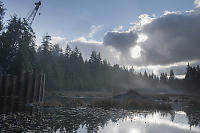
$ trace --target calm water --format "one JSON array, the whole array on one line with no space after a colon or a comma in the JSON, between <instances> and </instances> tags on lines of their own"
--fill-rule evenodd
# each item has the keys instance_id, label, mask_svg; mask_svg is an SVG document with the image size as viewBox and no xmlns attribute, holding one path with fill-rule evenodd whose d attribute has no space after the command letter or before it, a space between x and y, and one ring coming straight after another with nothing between
<instances>
[{"instance_id":1,"label":"calm water","mask_svg":"<svg viewBox=\"0 0 200 133\"><path fill-rule=\"evenodd\" d=\"M132 111L115 109L111 109L107 110L100 108L81 107L75 108L48 108L34 107L34 105L31 109L28 105L24 107L6 102L8 104L2 104L0 111L0 133L15 132L40 132L67 133L129 133L200 133L200 109L193 105L184 104L178 103L174 104L174 111L169 112L151 111ZM17 112L8 113L8 111L12 111L17 109ZM28 111L20 111L25 109ZM4 107L3 105L8 105Z\"/></svg>"},{"instance_id":2,"label":"calm water","mask_svg":"<svg viewBox=\"0 0 200 133\"><path fill-rule=\"evenodd\" d=\"M175 114L169 114L155 113L151 114L141 113L136 113L130 116L128 116L124 118L119 119L118 121L114 122L111 120L108 121L106 125L102 127L100 126L99 125L97 133L200 133L200 129L199 126L190 126L188 117L187 117L186 113L182 111L177 111L179 112L175 112ZM80 133L87 133L87 126L82 126L84 127L80 127L77 132Z\"/></svg>"}]
</instances>

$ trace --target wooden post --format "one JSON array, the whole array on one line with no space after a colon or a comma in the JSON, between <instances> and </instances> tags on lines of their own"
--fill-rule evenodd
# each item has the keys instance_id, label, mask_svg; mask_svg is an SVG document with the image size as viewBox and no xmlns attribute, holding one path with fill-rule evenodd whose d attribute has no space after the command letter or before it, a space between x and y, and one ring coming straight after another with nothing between
<instances>
[{"instance_id":1,"label":"wooden post","mask_svg":"<svg viewBox=\"0 0 200 133\"><path fill-rule=\"evenodd\" d=\"M39 79L39 75L35 72L34 74L34 78L33 89L33 97L32 101L35 102L37 102L38 88L39 84L38 86L39 81L38 83Z\"/></svg>"},{"instance_id":2,"label":"wooden post","mask_svg":"<svg viewBox=\"0 0 200 133\"><path fill-rule=\"evenodd\" d=\"M42 79L42 74L39 75L39 76L37 89L36 100L36 102L39 102L40 100L41 91Z\"/></svg>"},{"instance_id":3,"label":"wooden post","mask_svg":"<svg viewBox=\"0 0 200 133\"><path fill-rule=\"evenodd\" d=\"M10 112L14 112L15 111L16 101L13 99L11 99L10 106Z\"/></svg>"},{"instance_id":4,"label":"wooden post","mask_svg":"<svg viewBox=\"0 0 200 133\"><path fill-rule=\"evenodd\" d=\"M1 96L4 96L5 94L5 85L6 75L2 75L2 86L1 84L2 87L1 92Z\"/></svg>"},{"instance_id":5,"label":"wooden post","mask_svg":"<svg viewBox=\"0 0 200 133\"><path fill-rule=\"evenodd\" d=\"M25 72L24 77L25 75L24 84L25 87L24 88L24 93L23 97L24 99L24 103L26 100L27 92L28 88L27 90L28 86L29 75L28 77L29 73L27 72Z\"/></svg>"},{"instance_id":6,"label":"wooden post","mask_svg":"<svg viewBox=\"0 0 200 133\"><path fill-rule=\"evenodd\" d=\"M20 77L19 82L19 87L18 85L19 94L20 102L23 102L24 96L24 92L25 88L24 90L25 86L24 82L25 78L25 73L23 72L21 73L19 79Z\"/></svg>"},{"instance_id":7,"label":"wooden post","mask_svg":"<svg viewBox=\"0 0 200 133\"><path fill-rule=\"evenodd\" d=\"M41 73L41 77L39 91L39 102L43 101L42 100L43 93L42 95L43 92L42 90L43 88L43 80L44 76L43 78L43 73Z\"/></svg>"},{"instance_id":8,"label":"wooden post","mask_svg":"<svg viewBox=\"0 0 200 133\"><path fill-rule=\"evenodd\" d=\"M13 97L17 96L16 91L17 85L16 87L17 83L17 76L12 76L12 88L11 86L12 90L11 93L12 91L11 96Z\"/></svg>"},{"instance_id":9,"label":"wooden post","mask_svg":"<svg viewBox=\"0 0 200 133\"><path fill-rule=\"evenodd\" d=\"M27 89L26 87L27 91L26 98L26 102L30 102L31 100L32 87L33 81L33 73L28 73L27 78L28 78L27 85Z\"/></svg>"},{"instance_id":10,"label":"wooden post","mask_svg":"<svg viewBox=\"0 0 200 133\"><path fill-rule=\"evenodd\" d=\"M4 91L5 89L4 94L4 96L9 96L10 89L9 91L10 87L9 89L10 81L10 75L6 75L5 78L5 86Z\"/></svg>"},{"instance_id":11,"label":"wooden post","mask_svg":"<svg viewBox=\"0 0 200 133\"><path fill-rule=\"evenodd\" d=\"M45 89L45 82L46 78L45 73L43 73L43 77L42 86L41 99L42 103L44 101L44 97Z\"/></svg>"},{"instance_id":12,"label":"wooden post","mask_svg":"<svg viewBox=\"0 0 200 133\"><path fill-rule=\"evenodd\" d=\"M2 87L3 81L3 77L4 76L0 75L0 98L3 94L2 95L3 91L3 85Z\"/></svg>"},{"instance_id":13,"label":"wooden post","mask_svg":"<svg viewBox=\"0 0 200 133\"><path fill-rule=\"evenodd\" d=\"M7 104L8 103L7 100L9 99L3 98L2 109L3 114L4 113L8 112L6 111L8 107Z\"/></svg>"}]
</instances>

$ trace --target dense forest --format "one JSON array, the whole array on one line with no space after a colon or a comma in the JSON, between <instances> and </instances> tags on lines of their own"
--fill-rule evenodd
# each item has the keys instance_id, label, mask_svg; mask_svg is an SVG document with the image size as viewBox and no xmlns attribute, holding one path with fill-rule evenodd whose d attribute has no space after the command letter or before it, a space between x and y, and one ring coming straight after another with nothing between
<instances>
[{"instance_id":1,"label":"dense forest","mask_svg":"<svg viewBox=\"0 0 200 133\"><path fill-rule=\"evenodd\" d=\"M120 67L118 64L112 65L106 60L101 58L101 54L99 52L93 51L89 59L85 61L82 56L81 52L78 48L72 49L67 44L65 49L61 49L58 44L51 44L51 36L47 34L44 35L40 46L36 46L36 37L34 31L24 19L19 18L15 15L9 19L5 25L3 20L4 20L5 11L4 6L2 2L0 2L0 74L19 74L23 71L41 71L46 73L46 88L49 90L109 90L117 89L146 88L155 88L156 91L159 88L166 88L188 90L188 92L192 90L193 92L200 91L199 87L200 85L200 67L191 67L189 64L186 69L186 74L184 79L176 79L172 69L169 76L165 73L161 73L161 75L149 74L145 71L143 74L135 72L133 68Z\"/></svg>"}]
</instances>

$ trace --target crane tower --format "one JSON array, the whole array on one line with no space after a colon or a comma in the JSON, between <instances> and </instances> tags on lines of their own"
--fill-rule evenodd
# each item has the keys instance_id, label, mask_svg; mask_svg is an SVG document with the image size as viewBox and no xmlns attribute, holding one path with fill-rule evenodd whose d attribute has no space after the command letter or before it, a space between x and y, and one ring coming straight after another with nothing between
<instances>
[{"instance_id":1,"label":"crane tower","mask_svg":"<svg viewBox=\"0 0 200 133\"><path fill-rule=\"evenodd\" d=\"M39 9L41 5L41 1L40 1L36 3L35 4L35 8L30 12L32 13L28 14L26 18L25 19L30 26L31 26Z\"/></svg>"}]
</instances>

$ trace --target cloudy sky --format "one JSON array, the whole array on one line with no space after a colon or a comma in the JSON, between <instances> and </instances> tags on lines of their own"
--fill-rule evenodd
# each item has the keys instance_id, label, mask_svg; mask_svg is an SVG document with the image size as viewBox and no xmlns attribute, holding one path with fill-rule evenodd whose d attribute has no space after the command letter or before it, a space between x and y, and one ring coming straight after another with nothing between
<instances>
[{"instance_id":1,"label":"cloudy sky","mask_svg":"<svg viewBox=\"0 0 200 133\"><path fill-rule=\"evenodd\" d=\"M107 59L113 64L117 63L121 65L130 66L134 66L135 70L142 71L147 70L158 74L163 71L169 72L169 70L173 68L177 76L181 77L185 72L185 68L188 62L195 65L200 64L200 0L58 0L43 0L41 9L38 11L42 14L36 17L33 28L36 33L38 44L41 40L41 36L48 32L52 37L54 43L59 43L64 49L67 43L72 47L78 46L81 51L82 51L84 58L89 58L91 51L94 50L101 52L102 57ZM30 10L33 9L33 3L38 1L36 0L1 0L4 2L7 9L5 18L8 19L15 13L20 17L25 17Z\"/></svg>"}]
</instances>

